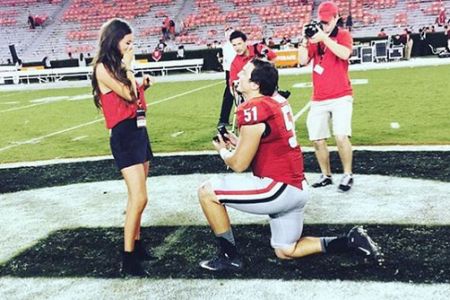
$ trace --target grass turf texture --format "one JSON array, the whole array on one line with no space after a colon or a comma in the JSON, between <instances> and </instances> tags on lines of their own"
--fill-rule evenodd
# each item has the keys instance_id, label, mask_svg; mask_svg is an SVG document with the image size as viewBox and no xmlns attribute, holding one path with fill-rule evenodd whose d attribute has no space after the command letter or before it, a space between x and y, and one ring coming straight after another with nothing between
<instances>
[{"instance_id":1,"label":"grass turf texture","mask_svg":"<svg viewBox=\"0 0 450 300\"><path fill-rule=\"evenodd\" d=\"M142 229L142 236L151 246L153 253L160 259L147 265L151 278L194 278L198 279L227 278L249 279L253 278L295 280L307 279L373 281L392 281L422 283L450 283L449 271L450 263L447 258L450 254L450 243L444 237L450 233L450 226L378 225L367 225L368 232L380 245L384 250L386 262L382 267L366 262L360 257L348 254L342 255L317 255L291 261L283 261L276 258L269 243L270 230L268 225L236 225L234 229L238 246L246 265L245 269L240 273L214 274L198 268L198 261L213 256L216 250L211 231L207 226L179 226L147 227ZM56 231L0 266L0 276L35 277L91 277L110 278L119 277L120 254L123 228L79 228ZM305 225L304 236L337 235L347 232L353 225Z\"/></svg>"},{"instance_id":2,"label":"grass turf texture","mask_svg":"<svg viewBox=\"0 0 450 300\"><path fill-rule=\"evenodd\" d=\"M354 86L355 98L353 120L353 145L423 144L450 144L449 135L450 122L447 115L450 108L446 87L450 76L450 66L429 67L351 72L351 79L368 79L370 84ZM219 80L216 85L157 104L149 106L148 125L154 151L159 152L202 150L211 150L211 138L214 133L219 114L224 86ZM92 121L101 117L90 100L69 101L65 100L48 103L14 111L2 111L9 108L30 105L31 100L48 97L80 95L90 93L90 88L11 92L0 93L0 113L2 133L0 137L0 148ZM108 138L108 132L104 126L104 121L44 139L36 143L30 143L0 152L0 163L60 158L93 156L110 154ZM211 81L195 81L191 82L159 83L146 92L148 104L215 83ZM291 90L290 102L295 114L309 101L311 89L293 89L292 85L299 82L310 82L311 75L281 76L280 81L280 88ZM309 146L305 125L305 114L297 123L297 134L301 145ZM390 129L390 122L399 122L400 129ZM18 101L14 106L4 103ZM183 131L175 138L172 134ZM84 138L74 141L78 136Z\"/></svg>"}]
</instances>

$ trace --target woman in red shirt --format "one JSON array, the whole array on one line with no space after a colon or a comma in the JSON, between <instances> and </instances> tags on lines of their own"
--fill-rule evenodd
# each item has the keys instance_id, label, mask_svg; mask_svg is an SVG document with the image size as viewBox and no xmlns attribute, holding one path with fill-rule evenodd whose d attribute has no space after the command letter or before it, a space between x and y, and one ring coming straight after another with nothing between
<instances>
[{"instance_id":1,"label":"woman in red shirt","mask_svg":"<svg viewBox=\"0 0 450 300\"><path fill-rule=\"evenodd\" d=\"M124 247L121 273L125 275L141 276L147 274L140 264L140 260L148 260L153 258L145 248L140 239L140 231L141 217L147 202L147 194L146 181L149 170L149 160L153 157L146 127L146 121L145 117L146 105L144 91L154 82L150 76L144 76L143 85L137 85L132 68L132 62L134 57L133 48L133 37L132 30L128 23L120 19L112 19L103 25L100 32L99 49L93 63L94 69L92 81L94 100L96 107L102 109L106 122L106 127L111 129L110 145L115 162L124 177L128 192L128 199L125 222L124 235Z\"/></svg>"}]
</instances>

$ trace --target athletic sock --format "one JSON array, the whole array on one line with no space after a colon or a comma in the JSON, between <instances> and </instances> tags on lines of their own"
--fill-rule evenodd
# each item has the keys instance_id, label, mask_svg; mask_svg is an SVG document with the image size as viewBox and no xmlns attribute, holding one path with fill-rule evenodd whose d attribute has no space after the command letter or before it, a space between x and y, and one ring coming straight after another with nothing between
<instances>
[{"instance_id":1,"label":"athletic sock","mask_svg":"<svg viewBox=\"0 0 450 300\"><path fill-rule=\"evenodd\" d=\"M347 244L349 242L348 241L347 237L321 237L320 239L322 251L324 253L329 253L331 254L348 252L349 248Z\"/></svg>"},{"instance_id":2,"label":"athletic sock","mask_svg":"<svg viewBox=\"0 0 450 300\"><path fill-rule=\"evenodd\" d=\"M216 235L217 238L223 238L228 241L233 245L235 245L235 241L233 233L231 227L229 230L223 233L219 234Z\"/></svg>"},{"instance_id":3,"label":"athletic sock","mask_svg":"<svg viewBox=\"0 0 450 300\"><path fill-rule=\"evenodd\" d=\"M237 249L235 245L235 241L233 233L231 227L229 230L223 233L216 235L216 238L219 246L222 252L232 259L237 256Z\"/></svg>"}]
</instances>

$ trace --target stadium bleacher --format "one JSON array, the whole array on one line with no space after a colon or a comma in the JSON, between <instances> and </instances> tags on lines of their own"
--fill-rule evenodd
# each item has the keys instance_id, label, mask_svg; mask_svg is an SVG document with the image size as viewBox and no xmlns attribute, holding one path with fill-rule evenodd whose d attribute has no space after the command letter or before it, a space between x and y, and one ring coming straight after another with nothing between
<instances>
[{"instance_id":1,"label":"stadium bleacher","mask_svg":"<svg viewBox=\"0 0 450 300\"><path fill-rule=\"evenodd\" d=\"M98 31L102 23L113 17L120 17L129 21L137 34L136 53L151 53L161 37L161 24L166 15L175 21L177 33L176 39L168 42L169 49L174 50L182 43L188 49L204 47L215 40L222 41L224 27L230 25L243 31L248 35L250 41L258 41L264 38L272 37L276 43L284 37L296 39L300 36L303 26L315 17L317 7L321 1L307 0L137 0L130 1L122 0L46 0L6 0L0 2L0 36L5 43L0 44L0 63L5 63L10 56L8 45L14 44L18 55L23 61L40 61L46 56L53 60L58 59L67 59L69 51L76 58L81 53L94 53ZM341 15L346 18L351 13L354 24L353 29L354 37L376 36L381 27L390 35L400 33L404 27L409 27L414 32L418 32L419 28L434 24L437 16L443 8L450 12L450 0L377 0L373 1L363 0L337 0ZM27 24L28 14L44 18L44 25L31 30Z\"/></svg>"}]
</instances>

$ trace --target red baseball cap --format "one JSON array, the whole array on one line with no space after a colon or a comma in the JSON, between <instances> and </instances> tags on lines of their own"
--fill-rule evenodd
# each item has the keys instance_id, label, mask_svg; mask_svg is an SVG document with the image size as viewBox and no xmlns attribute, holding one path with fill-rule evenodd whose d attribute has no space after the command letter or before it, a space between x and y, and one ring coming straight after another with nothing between
<instances>
[{"instance_id":1,"label":"red baseball cap","mask_svg":"<svg viewBox=\"0 0 450 300\"><path fill-rule=\"evenodd\" d=\"M318 8L318 14L320 21L322 21L329 22L332 18L337 16L338 14L338 8L336 4L334 2L330 1L325 1L320 4Z\"/></svg>"}]
</instances>

